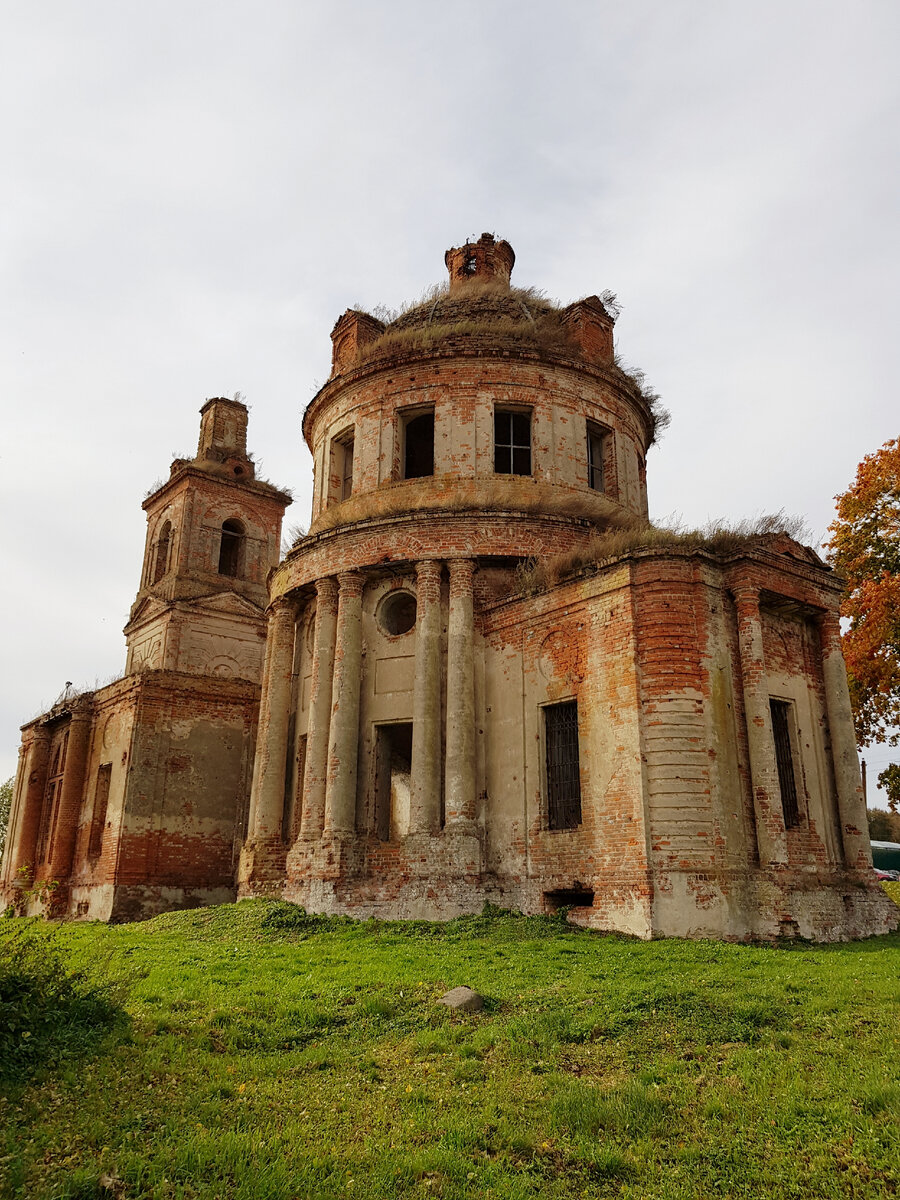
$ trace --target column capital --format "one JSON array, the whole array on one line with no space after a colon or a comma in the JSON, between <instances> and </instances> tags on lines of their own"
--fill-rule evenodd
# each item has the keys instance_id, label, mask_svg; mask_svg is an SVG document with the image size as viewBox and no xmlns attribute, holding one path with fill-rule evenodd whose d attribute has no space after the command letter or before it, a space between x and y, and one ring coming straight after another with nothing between
<instances>
[{"instance_id":1,"label":"column capital","mask_svg":"<svg viewBox=\"0 0 900 1200\"><path fill-rule=\"evenodd\" d=\"M80 706L70 711L70 719L72 723L87 723L93 720L93 712L91 706Z\"/></svg>"},{"instance_id":2,"label":"column capital","mask_svg":"<svg viewBox=\"0 0 900 1200\"><path fill-rule=\"evenodd\" d=\"M294 613L294 603L293 598L287 595L283 595L274 599L270 604L268 608L268 614L271 619L276 619L286 613L293 617Z\"/></svg>"},{"instance_id":3,"label":"column capital","mask_svg":"<svg viewBox=\"0 0 900 1200\"><path fill-rule=\"evenodd\" d=\"M325 576L316 580L315 584L317 599L321 602L335 602L338 596L339 586L337 577L333 576Z\"/></svg>"},{"instance_id":4,"label":"column capital","mask_svg":"<svg viewBox=\"0 0 900 1200\"><path fill-rule=\"evenodd\" d=\"M417 582L422 581L439 580L442 574L443 564L440 560L422 560L417 562L415 566Z\"/></svg>"},{"instance_id":5,"label":"column capital","mask_svg":"<svg viewBox=\"0 0 900 1200\"><path fill-rule=\"evenodd\" d=\"M841 642L840 617L838 611L830 609L817 611L812 618L818 627L822 644L823 652L833 651L840 648Z\"/></svg>"},{"instance_id":6,"label":"column capital","mask_svg":"<svg viewBox=\"0 0 900 1200\"><path fill-rule=\"evenodd\" d=\"M729 589L736 604L740 607L752 608L758 610L760 605L760 590L758 587L748 583L732 584Z\"/></svg>"},{"instance_id":7,"label":"column capital","mask_svg":"<svg viewBox=\"0 0 900 1200\"><path fill-rule=\"evenodd\" d=\"M361 596L364 587L365 579L364 575L360 571L350 571L340 572L337 577L339 588L340 596Z\"/></svg>"},{"instance_id":8,"label":"column capital","mask_svg":"<svg viewBox=\"0 0 900 1200\"><path fill-rule=\"evenodd\" d=\"M455 594L458 589L463 588L468 591L471 587L474 575L477 569L477 562L471 558L456 558L447 560L451 594Z\"/></svg>"}]
</instances>

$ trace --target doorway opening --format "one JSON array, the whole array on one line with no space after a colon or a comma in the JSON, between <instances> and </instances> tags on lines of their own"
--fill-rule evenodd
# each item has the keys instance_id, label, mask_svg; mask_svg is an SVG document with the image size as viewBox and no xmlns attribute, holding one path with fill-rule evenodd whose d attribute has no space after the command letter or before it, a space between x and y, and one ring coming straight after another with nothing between
<instances>
[{"instance_id":1,"label":"doorway opening","mask_svg":"<svg viewBox=\"0 0 900 1200\"><path fill-rule=\"evenodd\" d=\"M384 841L405 837L409 830L410 808L410 785L413 727L411 722L384 724L376 726L376 776L375 799L375 828L379 840Z\"/></svg>"}]
</instances>

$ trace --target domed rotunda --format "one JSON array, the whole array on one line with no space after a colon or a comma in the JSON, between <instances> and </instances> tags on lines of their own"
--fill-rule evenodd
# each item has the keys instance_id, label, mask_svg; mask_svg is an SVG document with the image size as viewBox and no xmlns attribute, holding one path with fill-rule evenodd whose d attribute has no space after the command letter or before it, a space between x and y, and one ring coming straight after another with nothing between
<instances>
[{"instance_id":1,"label":"domed rotunda","mask_svg":"<svg viewBox=\"0 0 900 1200\"><path fill-rule=\"evenodd\" d=\"M561 308L509 284L515 258L511 245L488 234L446 253L450 284L388 323L349 309L333 328L333 374L305 411L302 430L314 458L313 523L270 577L269 631L249 823L239 871L240 895L275 891L314 910L386 917L447 918L492 903L534 912L568 906L581 923L638 934L842 937L871 928L883 898L869 887L869 850L837 624L839 584L817 556L782 534L719 545L654 544L647 530L646 456L663 415L654 396L617 365L613 348L614 298L592 296Z\"/></svg>"}]
</instances>

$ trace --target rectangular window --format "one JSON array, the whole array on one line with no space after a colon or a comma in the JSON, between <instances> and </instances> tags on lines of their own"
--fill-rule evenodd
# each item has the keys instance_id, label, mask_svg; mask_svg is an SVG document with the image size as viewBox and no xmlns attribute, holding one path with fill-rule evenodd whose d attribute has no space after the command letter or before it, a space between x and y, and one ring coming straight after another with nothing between
<instances>
[{"instance_id":1,"label":"rectangular window","mask_svg":"<svg viewBox=\"0 0 900 1200\"><path fill-rule=\"evenodd\" d=\"M543 707L545 741L548 814L548 828L558 830L578 828L582 820L580 782L577 701L569 701Z\"/></svg>"},{"instance_id":2,"label":"rectangular window","mask_svg":"<svg viewBox=\"0 0 900 1200\"><path fill-rule=\"evenodd\" d=\"M781 797L785 827L790 829L801 824L791 733L792 705L788 702L770 698L770 708Z\"/></svg>"},{"instance_id":3,"label":"rectangular window","mask_svg":"<svg viewBox=\"0 0 900 1200\"><path fill-rule=\"evenodd\" d=\"M420 412L406 418L403 424L403 478L409 479L432 476L434 472L434 411Z\"/></svg>"},{"instance_id":4,"label":"rectangular window","mask_svg":"<svg viewBox=\"0 0 900 1200\"><path fill-rule=\"evenodd\" d=\"M292 712L289 719L288 746L296 746L292 755L289 750L287 768L285 774L285 790L282 819L282 840L288 845L292 845L299 835L302 816L304 779L307 748L307 735L303 734L295 740L296 713Z\"/></svg>"},{"instance_id":5,"label":"rectangular window","mask_svg":"<svg viewBox=\"0 0 900 1200\"><path fill-rule=\"evenodd\" d=\"M531 475L531 415L529 411L495 410L494 423L495 473L519 475Z\"/></svg>"},{"instance_id":6,"label":"rectangular window","mask_svg":"<svg viewBox=\"0 0 900 1200\"><path fill-rule=\"evenodd\" d=\"M66 759L68 736L67 728L53 748L43 802L35 858L36 863L48 862L52 856L54 842L56 834L56 824Z\"/></svg>"},{"instance_id":7,"label":"rectangular window","mask_svg":"<svg viewBox=\"0 0 900 1200\"><path fill-rule=\"evenodd\" d=\"M98 858L101 852L107 814L110 789L112 764L101 764L98 768L88 851L89 858Z\"/></svg>"},{"instance_id":8,"label":"rectangular window","mask_svg":"<svg viewBox=\"0 0 900 1200\"><path fill-rule=\"evenodd\" d=\"M331 455L328 503L337 503L347 499L351 496L353 488L354 432L351 428L333 439L331 445Z\"/></svg>"},{"instance_id":9,"label":"rectangular window","mask_svg":"<svg viewBox=\"0 0 900 1200\"><path fill-rule=\"evenodd\" d=\"M353 470L354 442L352 439L342 444L343 458L340 498L342 500L349 498L352 493L353 483Z\"/></svg>"},{"instance_id":10,"label":"rectangular window","mask_svg":"<svg viewBox=\"0 0 900 1200\"><path fill-rule=\"evenodd\" d=\"M612 436L610 431L592 422L587 422L587 448L588 486L603 493L612 491L611 464Z\"/></svg>"}]
</instances>

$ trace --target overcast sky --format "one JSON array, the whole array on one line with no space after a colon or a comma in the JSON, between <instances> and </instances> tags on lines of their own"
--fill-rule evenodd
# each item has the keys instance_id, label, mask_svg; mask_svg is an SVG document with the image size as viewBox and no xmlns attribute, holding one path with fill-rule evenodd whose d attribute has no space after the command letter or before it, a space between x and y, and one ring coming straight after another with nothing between
<instances>
[{"instance_id":1,"label":"overcast sky","mask_svg":"<svg viewBox=\"0 0 900 1200\"><path fill-rule=\"evenodd\" d=\"M804 516L818 542L861 457L900 432L895 385L900 371L897 165L900 7L895 0L556 0L445 0L441 5L403 0L214 0L5 0L0 11L0 253L2 257L0 490L3 528L0 780L14 772L19 725L52 703L68 679L84 686L119 674L124 666L123 626L138 583L145 531L141 500L175 453L193 453L203 399L242 391L251 407L250 441L267 477L295 492L286 525L308 521L311 476L299 415L330 369L330 327L347 306L397 305L444 278L443 251L489 229L510 241L518 257L513 279L565 302L609 287L619 295L618 349L663 396L673 423L647 461L652 517L696 523L781 509ZM866 754L873 775L891 756L878 748Z\"/></svg>"}]
</instances>

